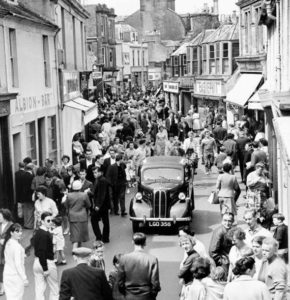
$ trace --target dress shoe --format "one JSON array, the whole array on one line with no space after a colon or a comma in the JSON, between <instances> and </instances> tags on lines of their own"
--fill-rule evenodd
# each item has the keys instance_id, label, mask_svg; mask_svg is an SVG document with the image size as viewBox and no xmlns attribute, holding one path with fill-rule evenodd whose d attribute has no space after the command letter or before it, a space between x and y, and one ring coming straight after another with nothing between
<instances>
[{"instance_id":1,"label":"dress shoe","mask_svg":"<svg viewBox=\"0 0 290 300\"><path fill-rule=\"evenodd\" d=\"M124 212L122 213L121 214L122 217L127 215L127 212Z\"/></svg>"},{"instance_id":2,"label":"dress shoe","mask_svg":"<svg viewBox=\"0 0 290 300\"><path fill-rule=\"evenodd\" d=\"M109 243L111 241L108 239L103 239L103 241L102 239L103 243Z\"/></svg>"},{"instance_id":3,"label":"dress shoe","mask_svg":"<svg viewBox=\"0 0 290 300\"><path fill-rule=\"evenodd\" d=\"M116 215L121 215L117 212L113 213Z\"/></svg>"}]
</instances>

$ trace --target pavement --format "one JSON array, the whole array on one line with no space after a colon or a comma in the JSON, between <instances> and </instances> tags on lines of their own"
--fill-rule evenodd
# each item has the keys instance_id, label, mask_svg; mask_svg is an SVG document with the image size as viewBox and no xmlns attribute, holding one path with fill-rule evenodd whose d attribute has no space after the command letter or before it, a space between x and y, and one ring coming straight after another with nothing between
<instances>
[{"instance_id":1,"label":"pavement","mask_svg":"<svg viewBox=\"0 0 290 300\"><path fill-rule=\"evenodd\" d=\"M159 261L161 287L162 289L158 296L158 300L174 300L179 298L180 287L177 276L179 265L183 257L183 251L178 245L178 239L175 232L163 233L156 233L147 234L147 245L146 250L157 257ZM195 202L196 208L193 214L193 220L191 224L192 230L194 230L197 238L205 244L208 249L212 231L220 224L220 218L219 205L210 205L207 200L212 190L215 190L216 179L218 175L215 171L209 175L205 175L203 166L201 166L194 180L195 192ZM112 259L114 254L121 253L126 253L132 251L133 247L131 240L132 236L132 226L129 217L123 217L112 215L110 217L111 230L110 243L105 245L105 255L106 273L108 274L112 268ZM32 254L26 258L25 265L27 274L29 281L29 285L25 290L24 300L34 300L34 281L32 268L34 257L32 250ZM66 236L66 246L65 251L67 262L67 266L58 266L59 276L59 280L63 269L75 266L71 254L71 244L69 240L69 236ZM242 196L245 194L244 185L240 183L242 193L238 202L238 225L243 224L243 216L245 200ZM31 230L23 230L22 245L27 246L32 232ZM130 200L134 194L135 190L130 187L130 193L126 194L126 207L129 207ZM94 237L91 227L89 225L90 237L90 241L83 245L91 248ZM1 296L0 300L6 300L6 296ZM238 176L240 182L239 172L235 174Z\"/></svg>"}]
</instances>

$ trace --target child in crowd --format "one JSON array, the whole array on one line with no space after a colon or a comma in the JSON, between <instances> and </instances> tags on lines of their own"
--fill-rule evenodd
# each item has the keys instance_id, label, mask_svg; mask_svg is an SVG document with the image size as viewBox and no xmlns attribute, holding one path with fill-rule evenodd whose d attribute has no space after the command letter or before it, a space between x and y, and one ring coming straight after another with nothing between
<instances>
[{"instance_id":1,"label":"child in crowd","mask_svg":"<svg viewBox=\"0 0 290 300\"><path fill-rule=\"evenodd\" d=\"M92 267L104 270L105 271L104 251L104 243L101 241L95 241L93 245L93 252L90 259L89 264Z\"/></svg>"},{"instance_id":2,"label":"child in crowd","mask_svg":"<svg viewBox=\"0 0 290 300\"><path fill-rule=\"evenodd\" d=\"M52 231L53 237L53 243L54 247L55 259L56 265L64 265L67 263L65 257L64 251L65 241L63 233L62 223L62 219L60 216L53 218L54 227Z\"/></svg>"},{"instance_id":3,"label":"child in crowd","mask_svg":"<svg viewBox=\"0 0 290 300\"><path fill-rule=\"evenodd\" d=\"M274 231L273 237L277 240L279 244L278 251L278 255L285 260L286 263L288 263L288 226L283 223L285 219L284 215L280 213L277 213L273 215L273 222L276 227Z\"/></svg>"},{"instance_id":4,"label":"child in crowd","mask_svg":"<svg viewBox=\"0 0 290 300\"><path fill-rule=\"evenodd\" d=\"M133 160L129 159L126 164L126 169L125 169L127 181L128 183L128 187L134 187L135 179L136 179L135 176L135 169L134 165Z\"/></svg>"},{"instance_id":5,"label":"child in crowd","mask_svg":"<svg viewBox=\"0 0 290 300\"><path fill-rule=\"evenodd\" d=\"M109 283L111 287L114 300L123 300L125 299L123 295L120 293L118 285L118 275L120 263L120 260L122 256L122 254L115 254L113 258L113 269L109 274Z\"/></svg>"}]
</instances>

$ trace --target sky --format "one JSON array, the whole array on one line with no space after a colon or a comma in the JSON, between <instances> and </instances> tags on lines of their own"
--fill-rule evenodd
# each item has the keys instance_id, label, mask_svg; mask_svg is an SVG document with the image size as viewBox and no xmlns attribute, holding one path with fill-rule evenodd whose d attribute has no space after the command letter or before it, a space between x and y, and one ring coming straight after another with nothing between
<instances>
[{"instance_id":1,"label":"sky","mask_svg":"<svg viewBox=\"0 0 290 300\"><path fill-rule=\"evenodd\" d=\"M84 4L106 4L110 8L114 8L117 15L129 15L139 9L140 0L100 0L102 1L96 0L80 0ZM212 0L176 0L176 12L181 14L186 13L192 13L202 8L205 2L212 6ZM238 11L238 7L234 4L238 1L236 0L219 0L219 8L220 14L230 14L234 10Z\"/></svg>"}]
</instances>

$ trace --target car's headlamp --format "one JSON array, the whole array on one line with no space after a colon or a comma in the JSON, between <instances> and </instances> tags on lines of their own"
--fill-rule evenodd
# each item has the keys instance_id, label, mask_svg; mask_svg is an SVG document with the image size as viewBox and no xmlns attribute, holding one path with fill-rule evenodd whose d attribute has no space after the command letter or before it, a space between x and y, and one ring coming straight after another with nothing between
<instances>
[{"instance_id":1,"label":"car's headlamp","mask_svg":"<svg viewBox=\"0 0 290 300\"><path fill-rule=\"evenodd\" d=\"M138 192L135 197L136 198L136 202L137 202L141 203L142 199L142 194L139 192Z\"/></svg>"},{"instance_id":2,"label":"car's headlamp","mask_svg":"<svg viewBox=\"0 0 290 300\"><path fill-rule=\"evenodd\" d=\"M185 202L186 197L184 193L182 191L180 194L179 192L178 198L180 201L181 202Z\"/></svg>"}]
</instances>

